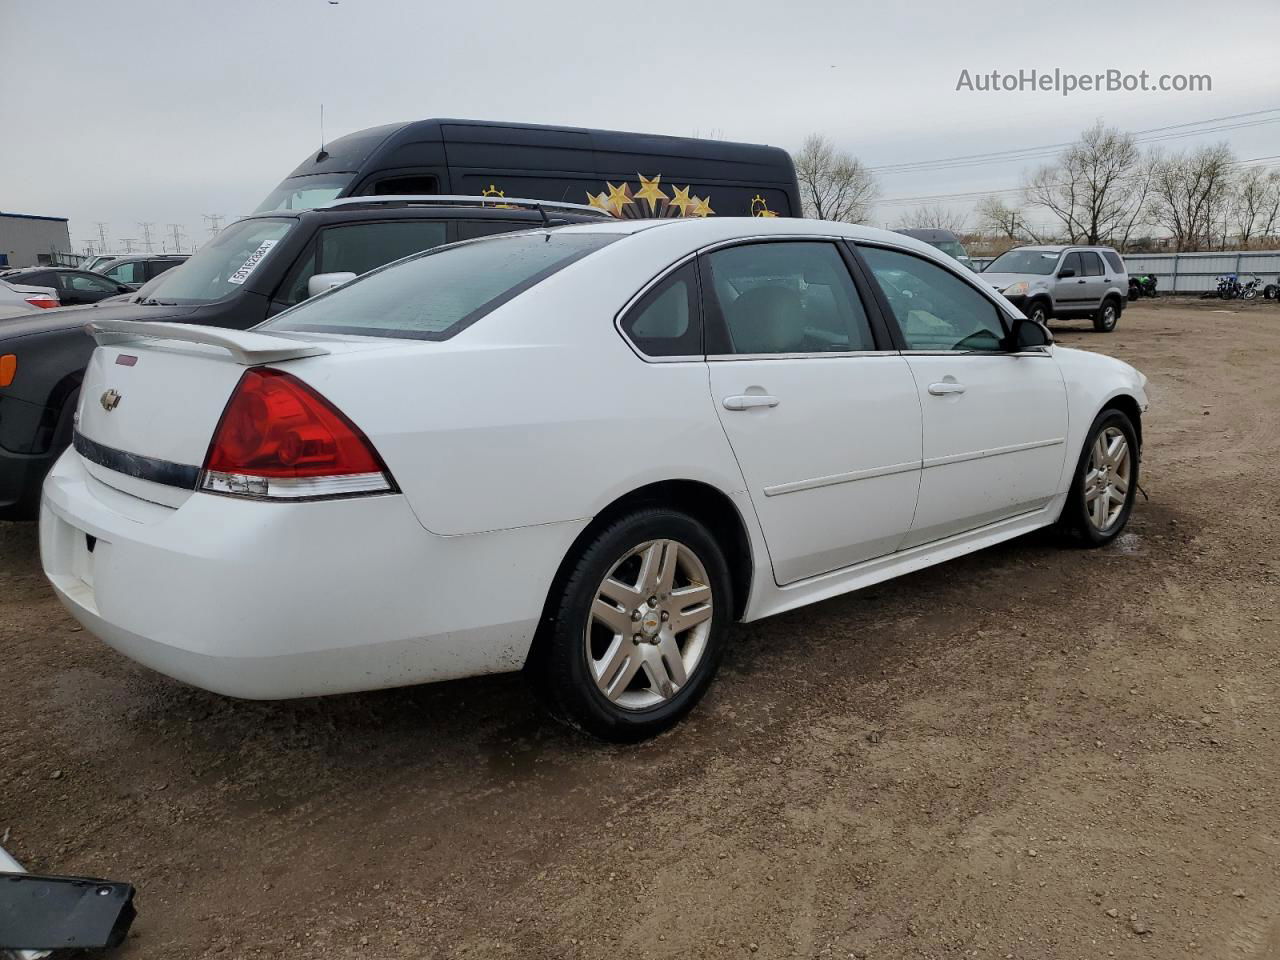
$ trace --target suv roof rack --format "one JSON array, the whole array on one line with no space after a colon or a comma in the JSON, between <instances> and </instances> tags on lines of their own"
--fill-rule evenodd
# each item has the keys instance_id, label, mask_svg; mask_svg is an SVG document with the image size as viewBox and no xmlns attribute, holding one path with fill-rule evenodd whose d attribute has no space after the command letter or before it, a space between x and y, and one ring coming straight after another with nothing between
<instances>
[{"instance_id":1,"label":"suv roof rack","mask_svg":"<svg viewBox=\"0 0 1280 960\"><path fill-rule=\"evenodd\" d=\"M548 211L591 215L603 218L612 218L610 214L596 207L565 202L520 198L456 195L388 195L382 196L348 197L332 201L315 209L331 209L344 207L381 205L468 206L496 209L522 209L540 211L545 219Z\"/></svg>"}]
</instances>

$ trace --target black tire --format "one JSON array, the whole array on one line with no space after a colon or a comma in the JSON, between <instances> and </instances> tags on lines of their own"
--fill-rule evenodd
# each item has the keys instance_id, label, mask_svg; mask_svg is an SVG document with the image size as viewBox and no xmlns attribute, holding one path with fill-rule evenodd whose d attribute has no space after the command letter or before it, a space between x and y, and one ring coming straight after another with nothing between
<instances>
[{"instance_id":1,"label":"black tire","mask_svg":"<svg viewBox=\"0 0 1280 960\"><path fill-rule=\"evenodd\" d=\"M642 508L609 523L568 559L567 573L556 579L526 672L544 703L556 718L605 741L634 742L652 737L672 727L695 706L712 682L723 654L729 622L733 617L732 584L722 549L704 525L687 514L664 508ZM596 685L589 658L596 638L589 613L606 576L617 573L619 562L642 545L655 540L671 540L690 550L704 569L711 592L711 617L701 654L683 686L656 705L633 709L616 704ZM639 688L652 683L643 669L630 684ZM633 642L623 635L622 644Z\"/></svg>"},{"instance_id":2,"label":"black tire","mask_svg":"<svg viewBox=\"0 0 1280 960\"><path fill-rule=\"evenodd\" d=\"M1045 301L1041 299L1037 299L1030 302L1027 306L1025 314L1029 320L1047 326L1050 315L1048 307Z\"/></svg>"},{"instance_id":3,"label":"black tire","mask_svg":"<svg viewBox=\"0 0 1280 960\"><path fill-rule=\"evenodd\" d=\"M1264 287L1263 294L1264 298L1268 300L1276 300L1280 294L1280 287L1275 284L1269 284Z\"/></svg>"},{"instance_id":4,"label":"black tire","mask_svg":"<svg viewBox=\"0 0 1280 960\"><path fill-rule=\"evenodd\" d=\"M1113 296L1107 296L1093 317L1093 326L1095 331L1109 333L1115 330L1120 314L1120 306L1117 298Z\"/></svg>"},{"instance_id":5,"label":"black tire","mask_svg":"<svg viewBox=\"0 0 1280 960\"><path fill-rule=\"evenodd\" d=\"M1129 280L1127 300L1132 301L1139 299L1142 295L1142 289L1140 284L1135 280Z\"/></svg>"},{"instance_id":6,"label":"black tire","mask_svg":"<svg viewBox=\"0 0 1280 960\"><path fill-rule=\"evenodd\" d=\"M1095 419L1086 437L1058 525L1077 544L1092 548L1101 547L1115 539L1124 529L1130 516L1140 480L1140 450L1135 426L1126 413L1110 407L1102 411ZM1102 529L1091 519L1086 502L1086 488L1092 450L1100 435L1111 427L1122 432L1127 442L1131 467L1125 499L1118 515Z\"/></svg>"}]
</instances>

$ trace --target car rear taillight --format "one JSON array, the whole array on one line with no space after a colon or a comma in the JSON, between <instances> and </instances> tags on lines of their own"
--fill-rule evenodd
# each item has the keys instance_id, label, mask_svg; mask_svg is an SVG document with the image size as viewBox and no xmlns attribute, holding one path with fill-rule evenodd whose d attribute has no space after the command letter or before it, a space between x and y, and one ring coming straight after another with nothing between
<instances>
[{"instance_id":1,"label":"car rear taillight","mask_svg":"<svg viewBox=\"0 0 1280 960\"><path fill-rule=\"evenodd\" d=\"M25 298L27 303L39 308L56 308L61 306L59 299L55 296L44 294L33 294Z\"/></svg>"},{"instance_id":2,"label":"car rear taillight","mask_svg":"<svg viewBox=\"0 0 1280 960\"><path fill-rule=\"evenodd\" d=\"M365 435L352 422L313 389L287 373L269 368L251 368L245 372L224 409L206 456L200 480L200 490L221 494L276 499L305 499L391 492L396 488L387 470Z\"/></svg>"}]
</instances>

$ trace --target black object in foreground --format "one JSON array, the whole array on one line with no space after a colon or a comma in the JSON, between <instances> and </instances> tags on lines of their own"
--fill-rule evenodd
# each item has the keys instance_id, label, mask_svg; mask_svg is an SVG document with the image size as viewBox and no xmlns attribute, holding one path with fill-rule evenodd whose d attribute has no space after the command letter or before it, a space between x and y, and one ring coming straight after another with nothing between
<instances>
[{"instance_id":1,"label":"black object in foreground","mask_svg":"<svg viewBox=\"0 0 1280 960\"><path fill-rule=\"evenodd\" d=\"M0 872L0 950L92 949L117 946L124 940L136 915L133 900L135 891L131 884L80 877L66 877Z\"/></svg>"}]
</instances>

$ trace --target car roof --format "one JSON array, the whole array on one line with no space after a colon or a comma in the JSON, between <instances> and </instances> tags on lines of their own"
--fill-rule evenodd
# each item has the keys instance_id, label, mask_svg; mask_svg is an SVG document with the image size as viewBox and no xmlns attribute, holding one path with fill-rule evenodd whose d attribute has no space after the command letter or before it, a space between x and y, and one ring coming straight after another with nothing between
<instances>
[{"instance_id":1,"label":"car roof","mask_svg":"<svg viewBox=\"0 0 1280 960\"><path fill-rule=\"evenodd\" d=\"M729 240L790 236L833 237L889 245L924 253L932 259L939 259L939 250L921 240L893 231L858 224L801 218L717 217L702 218L625 219L563 226L556 230L587 233L600 232L629 234L660 227L664 230L679 231L681 236L698 246Z\"/></svg>"},{"instance_id":2,"label":"car roof","mask_svg":"<svg viewBox=\"0 0 1280 960\"><path fill-rule=\"evenodd\" d=\"M1009 250L1023 250L1061 253L1070 250L1095 250L1116 252L1113 246L1097 244L1039 244L1035 245L1020 245Z\"/></svg>"}]
</instances>

